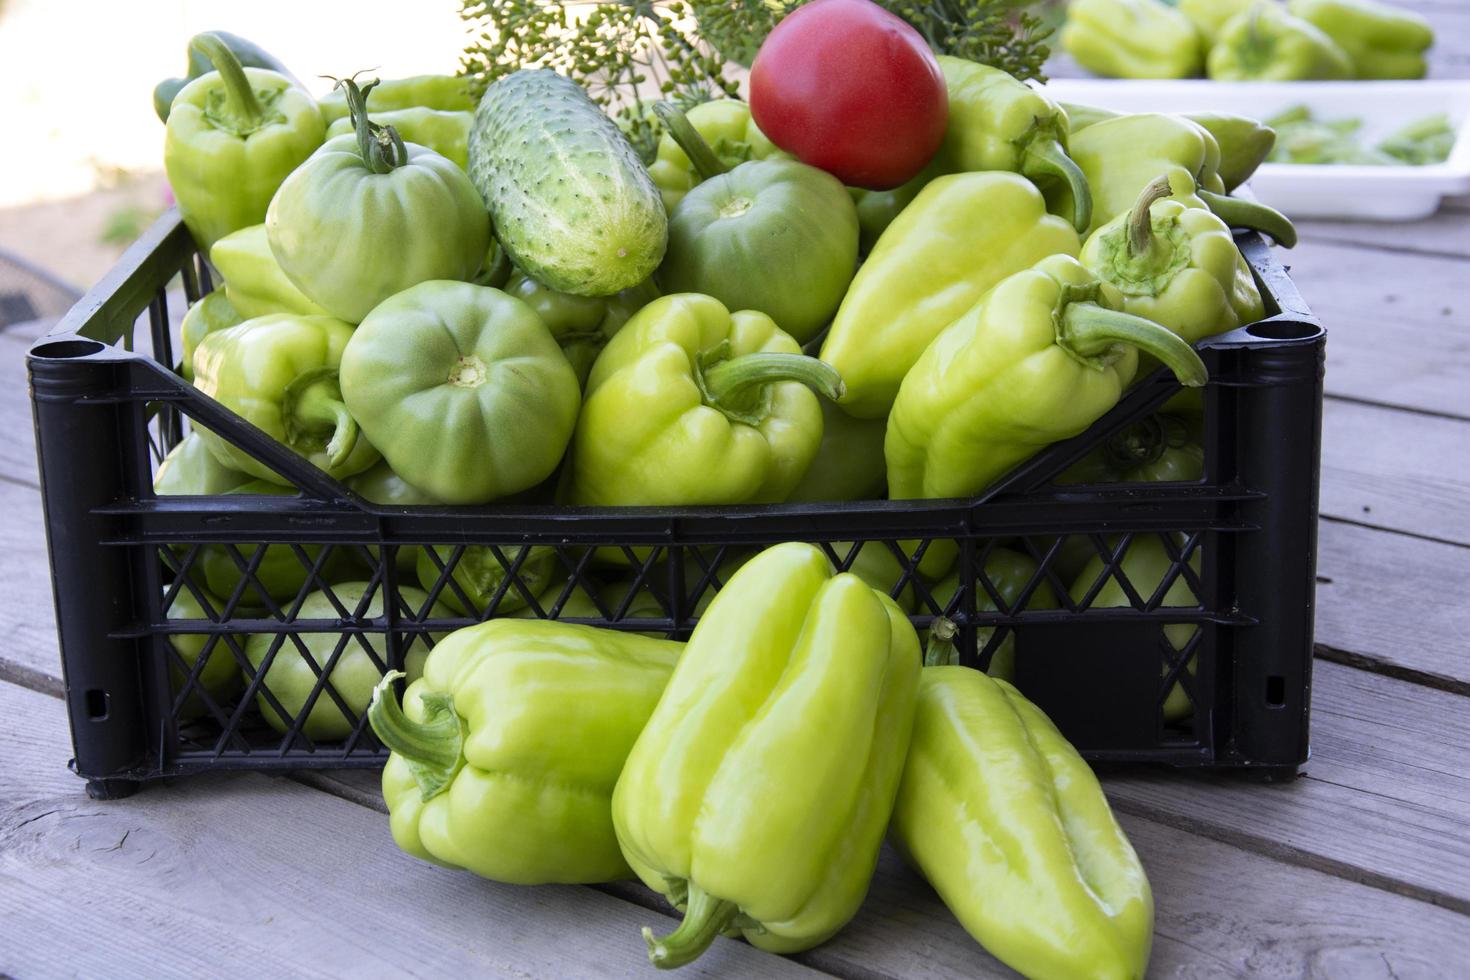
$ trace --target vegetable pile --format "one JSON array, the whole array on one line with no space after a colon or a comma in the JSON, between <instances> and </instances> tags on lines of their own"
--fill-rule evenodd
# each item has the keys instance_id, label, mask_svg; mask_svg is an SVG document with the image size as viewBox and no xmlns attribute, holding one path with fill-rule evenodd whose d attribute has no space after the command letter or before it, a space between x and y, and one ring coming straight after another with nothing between
<instances>
[{"instance_id":1,"label":"vegetable pile","mask_svg":"<svg viewBox=\"0 0 1470 980\"><path fill-rule=\"evenodd\" d=\"M607 507L972 497L1049 444L1081 434L1156 370L1186 386L1162 412L1075 465L1063 481L1199 480L1202 362L1191 344L1263 317L1263 302L1230 228L1258 228L1289 247L1292 225L1264 206L1228 196L1271 150L1271 130L1238 116L1111 115L1059 104L1000 69L932 51L910 26L864 0L817 0L778 24L756 56L750 99L651 109L661 134L649 164L579 84L546 68L505 73L474 100L461 79L343 80L318 103L261 51L230 35L200 35L193 50L210 62L168 104L165 160L183 219L224 283L187 314L180 372L201 390L370 502L406 506L526 501ZM839 574L819 547L788 542L749 558L700 614L688 644L531 618L598 616L592 597L559 578L551 548L401 547L396 573L440 596L430 616L487 620L407 650L402 707L374 665L370 635L332 659L335 633L249 638L260 715L284 732L307 707L323 661L335 693L312 704L300 730L312 739L346 739L362 711L393 754L383 778L395 839L410 853L509 882L594 882L636 874L685 914L670 936L647 936L655 965L687 964L723 932L784 953L826 940L855 915L888 833L986 949L1029 976L1141 976L1153 923L1148 881L1087 766L1039 710L1009 684L1015 651L1002 645L988 675L954 665L951 625L940 619L922 653L903 561L876 544L861 546ZM309 572L289 546L206 546L196 564L200 593L274 611L304 588ZM198 425L157 471L159 494L291 494L283 476ZM178 633L173 649L207 692L231 697L242 681L225 651L202 666L200 638ZM357 606L371 589L362 568L306 547L312 575ZM997 547L984 562L1008 603L1035 571L1031 558ZM952 541L912 555L938 595L960 588ZM1119 558L1137 582L1164 578L1147 544ZM588 556L615 589L631 551ZM334 601L314 591L293 615L333 619ZM1067 538L1068 576L1098 575ZM1033 609L1059 604L1047 583L1028 598ZM538 598L506 590L512 573Z\"/></svg>"},{"instance_id":2,"label":"vegetable pile","mask_svg":"<svg viewBox=\"0 0 1470 980\"><path fill-rule=\"evenodd\" d=\"M1230 81L1271 80L1275 81L1417 79L1426 75L1425 53L1434 43L1434 33L1423 17L1374 0L1200 0L1071 0L1060 44L1080 65L1101 76L1147 79L1191 78L1204 74L1212 79Z\"/></svg>"}]
</instances>

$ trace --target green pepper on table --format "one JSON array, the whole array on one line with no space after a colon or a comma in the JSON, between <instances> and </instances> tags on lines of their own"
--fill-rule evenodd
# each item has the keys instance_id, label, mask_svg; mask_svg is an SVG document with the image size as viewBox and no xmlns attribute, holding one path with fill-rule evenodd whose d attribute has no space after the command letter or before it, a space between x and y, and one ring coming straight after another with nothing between
<instances>
[{"instance_id":1,"label":"green pepper on table","mask_svg":"<svg viewBox=\"0 0 1470 980\"><path fill-rule=\"evenodd\" d=\"M880 418L889 412L902 380L934 338L1000 280L1054 253L1077 254L1081 243L1069 222L1047 213L1045 198L1029 180L1009 172L977 172L943 176L931 181L885 231L852 282L822 346L821 357L841 374L847 391L838 405L858 418Z\"/></svg>"},{"instance_id":2,"label":"green pepper on table","mask_svg":"<svg viewBox=\"0 0 1470 980\"><path fill-rule=\"evenodd\" d=\"M1291 14L1314 25L1335 42L1348 55L1357 79L1420 79L1428 71L1424 54L1434 43L1434 32L1428 21L1411 11L1370 0L1289 0L1287 8Z\"/></svg>"},{"instance_id":3,"label":"green pepper on table","mask_svg":"<svg viewBox=\"0 0 1470 980\"><path fill-rule=\"evenodd\" d=\"M224 235L263 221L272 198L284 180L323 143L324 123L313 101L285 75L259 68L245 68L219 37L201 33L190 43L210 58L217 70L190 81L175 97L167 124L164 148L164 167L182 218L200 250L206 252Z\"/></svg>"},{"instance_id":4,"label":"green pepper on table","mask_svg":"<svg viewBox=\"0 0 1470 980\"><path fill-rule=\"evenodd\" d=\"M1007 682L961 666L930 665L921 672L912 740L894 807L891 838L905 858L926 878L965 929L990 953L1025 976L1137 980L1145 975L1152 942L1155 906L1145 871L1110 809L1097 777L1044 713Z\"/></svg>"},{"instance_id":5,"label":"green pepper on table","mask_svg":"<svg viewBox=\"0 0 1470 980\"><path fill-rule=\"evenodd\" d=\"M1261 2L1222 25L1208 56L1207 67L1210 79L1230 81L1250 81L1341 80L1354 78L1353 61L1333 40L1310 22L1294 16L1275 4Z\"/></svg>"},{"instance_id":6,"label":"green pepper on table","mask_svg":"<svg viewBox=\"0 0 1470 980\"><path fill-rule=\"evenodd\" d=\"M1215 41L1224 25L1235 16L1248 10L1260 0L1177 0L1177 9L1195 26L1207 50Z\"/></svg>"},{"instance_id":7,"label":"green pepper on table","mask_svg":"<svg viewBox=\"0 0 1470 980\"><path fill-rule=\"evenodd\" d=\"M1199 74L1204 60L1200 36L1187 16L1160 0L1071 0L1060 36L1061 47L1085 68L1097 74L1109 77L1137 79L1170 79L1191 77Z\"/></svg>"},{"instance_id":8,"label":"green pepper on table","mask_svg":"<svg viewBox=\"0 0 1470 980\"><path fill-rule=\"evenodd\" d=\"M1250 117L1220 112L1195 112L1178 114L1206 130L1216 141L1220 154L1217 171L1225 192L1230 192L1247 181L1271 154L1277 135L1271 125ZM1099 122L1126 114L1094 106L1061 102L1070 122L1070 132L1074 135Z\"/></svg>"},{"instance_id":9,"label":"green pepper on table","mask_svg":"<svg viewBox=\"0 0 1470 980\"><path fill-rule=\"evenodd\" d=\"M424 665L422 679L406 689L401 710L389 689L397 674L384 676L367 715L375 733L392 751L381 778L394 840L409 854L447 867L460 867L494 880L520 884L604 882L633 874L619 848L612 820L611 797L624 761L658 701L683 644L570 624L502 619L459 630L439 642Z\"/></svg>"},{"instance_id":10,"label":"green pepper on table","mask_svg":"<svg viewBox=\"0 0 1470 980\"><path fill-rule=\"evenodd\" d=\"M790 159L753 160L728 170L682 113L665 103L657 107L669 130L703 179L678 202L669 219L667 251L656 276L661 290L670 293L699 293L713 297L732 310L753 310L765 314L801 344L813 339L826 325L841 302L856 269L860 236L856 208L846 189L829 173Z\"/></svg>"},{"instance_id":11,"label":"green pepper on table","mask_svg":"<svg viewBox=\"0 0 1470 980\"><path fill-rule=\"evenodd\" d=\"M666 969L693 961L722 933L736 928L757 948L784 953L807 949L829 938L857 912L872 876L909 741L920 658L914 628L894 603L851 574L835 574L826 556L811 544L785 543L762 552L737 572L702 617L647 725L632 748L613 793L613 821L621 851L641 880L684 911L679 927L666 936L644 930L652 963Z\"/></svg>"},{"instance_id":12,"label":"green pepper on table","mask_svg":"<svg viewBox=\"0 0 1470 980\"><path fill-rule=\"evenodd\" d=\"M809 385L830 399L840 396L843 382L828 364L800 354L799 345L767 316L751 310L730 313L717 299L695 293L664 296L643 308L612 338L592 369L571 452L571 496L574 503L601 506L724 504L782 501L804 476L821 442L821 411Z\"/></svg>"},{"instance_id":13,"label":"green pepper on table","mask_svg":"<svg viewBox=\"0 0 1470 980\"><path fill-rule=\"evenodd\" d=\"M263 718L275 731L287 733L306 712L298 730L315 742L344 740L356 730L389 663L383 637L369 632L306 632L294 634L258 633L248 636L244 649L251 666L250 683L257 681L257 706ZM357 614L369 592L373 593L360 615L371 619L384 616L383 585L365 582L345 582L333 586L332 593L348 614ZM422 632L405 633L404 668L411 682L420 676L431 642ZM306 595L294 619L339 621L341 617L336 604L322 591ZM447 618L450 612L437 605L428 608L428 596L413 587L400 585L397 593L415 617L422 611L426 619ZM313 701L312 693L324 673L336 699L324 685Z\"/></svg>"}]
</instances>

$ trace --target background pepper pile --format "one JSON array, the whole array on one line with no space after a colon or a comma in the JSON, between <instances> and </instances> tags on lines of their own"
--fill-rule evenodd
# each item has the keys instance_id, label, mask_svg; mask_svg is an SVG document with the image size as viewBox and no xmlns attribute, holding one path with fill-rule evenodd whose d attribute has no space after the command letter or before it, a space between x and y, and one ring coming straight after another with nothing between
<instances>
[{"instance_id":1,"label":"background pepper pile","mask_svg":"<svg viewBox=\"0 0 1470 980\"><path fill-rule=\"evenodd\" d=\"M1258 227L1289 246L1292 226L1271 209L1226 196L1272 148L1268 130L1238 118L1092 114L1077 133L1067 110L998 69L931 53L912 37L902 70L940 121L933 151L867 168L860 138L837 164L853 187L808 161L807 125L783 149L761 133L762 101L656 108L666 127L651 168L579 86L547 70L506 75L474 106L455 78L342 83L318 105L280 71L240 65L227 36L202 35L197 48L218 67L184 86L170 105L165 158L184 220L224 283L185 318L183 373L204 392L371 501L471 505L514 499L606 506L728 504L974 495L1043 447L1083 432L1158 366L1192 389L1207 379L1191 343L1252 321L1265 311L1229 226ZM384 776L398 838L412 852L512 881L599 880L632 870L687 911L683 927L649 946L655 963L678 966L728 929L775 950L805 949L843 926L860 902L889 813L943 811L958 771L1003 836L1012 820L1050 827L1020 872L1000 866L959 881L896 823L897 838L977 938L1020 969L1067 976L1079 955L1121 977L1142 972L1153 917L1145 879L1080 759L1004 679L1014 657L998 654L990 677L936 663L933 683L918 678L919 641L905 615L904 563L867 545L840 576L813 547L785 545L751 559L705 611L688 649L577 627L496 619L408 654L405 709L379 696L372 720L397 760ZM602 758L568 757L558 782L588 787L610 805L552 801L569 823L599 826L585 850L551 854L541 841L488 838L474 828L538 801L499 802L498 772L563 763L482 757L474 733L505 713L483 698L525 698L507 718L527 745L559 744L521 671L570 656L567 676L608 695ZM589 600L557 579L551 550L467 547L439 599L470 618L529 616L531 601L567 614ZM1157 421L1077 467L1073 479L1199 479L1198 403L1184 392ZM277 472L199 427L159 467L159 493L292 493ZM266 545L250 575L207 545L198 564L206 599L279 617L307 579L294 553ZM305 707L323 651L276 634L251 637L246 652L264 720L284 731ZM366 652L355 648L331 670L332 699L319 698L301 728L312 739L345 738L381 680ZM1044 936L981 894L1055 886L1077 848L1101 848L1064 901L1067 928ZM733 812L726 827L695 826L692 813L743 796L786 807L801 830L772 837ZM852 30L899 21L863 0L817 0L778 27L843 16ZM205 664L187 634L175 649L212 695L228 699L242 680L223 648ZM1016 805L991 752L1071 789ZM398 570L432 590L449 565L439 547L401 549ZM314 570L339 595L367 596L367 569L335 558ZM918 570L945 591L956 553L941 541L922 554ZM615 590L628 554L592 557ZM850 732L836 740L794 722L810 714ZM314 592L297 614L331 617L329 598ZM749 863L755 852L786 872L774 879ZM509 663L499 682L469 678ZM627 673L625 710L610 694ZM535 595L505 588L510 573Z\"/></svg>"},{"instance_id":2,"label":"background pepper pile","mask_svg":"<svg viewBox=\"0 0 1470 980\"><path fill-rule=\"evenodd\" d=\"M1434 44L1433 30L1421 16L1371 0L1190 0L1071 0L1060 39L1062 47L1082 66L1102 76L1141 79L1191 78L1204 74L1212 79L1230 81L1275 80L1419 79L1426 74L1425 52Z\"/></svg>"}]
</instances>

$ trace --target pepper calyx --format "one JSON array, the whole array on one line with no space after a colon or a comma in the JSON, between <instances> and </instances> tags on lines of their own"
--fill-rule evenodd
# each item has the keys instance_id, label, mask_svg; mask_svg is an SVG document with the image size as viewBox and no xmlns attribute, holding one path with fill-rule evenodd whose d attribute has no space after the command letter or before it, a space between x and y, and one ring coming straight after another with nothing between
<instances>
[{"instance_id":1,"label":"pepper calyx","mask_svg":"<svg viewBox=\"0 0 1470 980\"><path fill-rule=\"evenodd\" d=\"M683 919L674 931L662 937L655 937L652 929L644 926L642 933L648 948L649 961L657 968L670 969L690 963L706 950L725 929L730 926L739 913L739 907L733 902L715 898L691 881L688 885L686 909Z\"/></svg>"},{"instance_id":2,"label":"pepper calyx","mask_svg":"<svg viewBox=\"0 0 1470 980\"><path fill-rule=\"evenodd\" d=\"M375 689L367 713L369 723L379 740L392 751L405 759L420 789L422 800L427 801L447 789L464 765L463 747L466 725L454 709L451 695L440 692L421 693L419 698L425 710L425 720L417 723L407 718L390 689L395 681L406 676L402 671L388 671Z\"/></svg>"}]
</instances>

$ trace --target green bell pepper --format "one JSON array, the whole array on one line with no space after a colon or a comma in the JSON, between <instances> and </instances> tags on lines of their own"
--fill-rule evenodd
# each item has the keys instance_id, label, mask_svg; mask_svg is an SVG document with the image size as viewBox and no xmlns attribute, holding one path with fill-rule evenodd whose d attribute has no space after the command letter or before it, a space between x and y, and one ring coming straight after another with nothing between
<instances>
[{"instance_id":1,"label":"green bell pepper","mask_svg":"<svg viewBox=\"0 0 1470 980\"><path fill-rule=\"evenodd\" d=\"M581 384L585 385L593 364L608 340L640 309L660 295L652 280L609 296L587 297L556 291L522 272L515 272L504 285L504 291L530 305L556 339Z\"/></svg>"},{"instance_id":2,"label":"green bell pepper","mask_svg":"<svg viewBox=\"0 0 1470 980\"><path fill-rule=\"evenodd\" d=\"M370 94L365 90L367 110L375 117L380 113L419 108L443 111L473 111L477 104L464 77L439 75L421 75L397 79L384 80L374 85ZM317 102L322 116L327 125L350 116L352 112L345 86L337 85Z\"/></svg>"},{"instance_id":3,"label":"green bell pepper","mask_svg":"<svg viewBox=\"0 0 1470 980\"><path fill-rule=\"evenodd\" d=\"M260 545L240 544L233 549L221 544L204 544L199 548L192 575L198 585L213 595L229 598L240 592L235 605L251 608L269 608L277 602L287 602L297 597L309 578L308 564L317 564L321 545L301 545L307 564L303 563L289 544L267 545L256 566L253 581L243 585L245 567L254 561ZM253 478L221 463L198 427L165 456L154 477L154 492L159 495L205 496L222 494L295 495L295 488ZM352 562L338 549L322 562L319 574L326 581L334 581L350 569ZM179 545L173 550L182 557L188 549Z\"/></svg>"},{"instance_id":4,"label":"green bell pepper","mask_svg":"<svg viewBox=\"0 0 1470 980\"><path fill-rule=\"evenodd\" d=\"M658 107L671 133L704 179L676 205L669 220L667 253L656 275L661 289L669 293L700 293L714 297L731 310L754 310L770 316L782 330L804 344L825 328L843 298L857 266L859 231L856 208L846 189L830 174L790 159L753 160L728 170L682 114L664 103Z\"/></svg>"},{"instance_id":5,"label":"green bell pepper","mask_svg":"<svg viewBox=\"0 0 1470 980\"><path fill-rule=\"evenodd\" d=\"M687 110L686 118L726 169L751 160L790 159L789 155L775 146L760 130L751 117L749 104L736 99L721 99L698 104ZM667 127L660 137L655 158L648 168L649 174L660 191L666 210L671 213L686 194L705 179ZM654 103L649 106L650 115L655 114Z\"/></svg>"},{"instance_id":6,"label":"green bell pepper","mask_svg":"<svg viewBox=\"0 0 1470 980\"><path fill-rule=\"evenodd\" d=\"M1050 202L1063 202L1059 209L1081 234L1091 224L1091 197L1085 176L1067 154L1068 117L1050 97L997 68L946 55L939 55L938 61L945 78L949 104L949 119L940 154L951 172L998 170L1017 172L1036 183Z\"/></svg>"},{"instance_id":7,"label":"green bell pepper","mask_svg":"<svg viewBox=\"0 0 1470 980\"><path fill-rule=\"evenodd\" d=\"M1194 190L1192 181L1175 167L1175 188L1165 175L1146 185L1130 211L1115 218L1092 234L1082 248L1081 262L1102 281L1116 287L1123 296L1122 310L1165 326L1191 344L1264 318L1264 305L1249 268L1235 244L1230 228L1210 211L1170 197L1176 190L1187 197ZM1157 366L1148 362L1139 366L1140 376Z\"/></svg>"},{"instance_id":8,"label":"green bell pepper","mask_svg":"<svg viewBox=\"0 0 1470 980\"><path fill-rule=\"evenodd\" d=\"M821 441L821 412L811 386L830 399L842 395L842 381L829 365L800 354L800 346L767 316L755 311L729 312L717 299L697 294L673 294L645 306L612 339L594 364L573 442L571 498L575 503L599 506L723 504L782 501L807 471Z\"/></svg>"},{"instance_id":9,"label":"green bell pepper","mask_svg":"<svg viewBox=\"0 0 1470 980\"><path fill-rule=\"evenodd\" d=\"M1131 209L1144 187L1160 175L1181 167L1195 183L1194 197L1234 227L1246 227L1266 232L1284 247L1293 247L1297 238L1292 224L1278 212L1259 203L1226 196L1220 172L1221 150L1213 136L1202 126L1182 116L1148 113L1119 116L1094 123L1072 137L1071 154L1088 178L1093 197L1093 230Z\"/></svg>"},{"instance_id":10,"label":"green bell pepper","mask_svg":"<svg viewBox=\"0 0 1470 980\"><path fill-rule=\"evenodd\" d=\"M1228 81L1344 80L1354 78L1353 62L1341 47L1312 23L1294 16L1274 4L1262 2L1225 22L1208 54L1207 68L1210 79Z\"/></svg>"},{"instance_id":11,"label":"green bell pepper","mask_svg":"<svg viewBox=\"0 0 1470 980\"><path fill-rule=\"evenodd\" d=\"M225 279L223 290L231 305L245 319L281 313L315 316L328 316L324 309L303 294L282 270L271 250L265 225L261 223L237 231L218 240L210 251L210 261Z\"/></svg>"},{"instance_id":12,"label":"green bell pepper","mask_svg":"<svg viewBox=\"0 0 1470 980\"><path fill-rule=\"evenodd\" d=\"M1457 132L1446 113L1436 113L1411 122L1392 133L1377 145L1377 151L1392 157L1395 161L1417 166L1446 162L1457 139Z\"/></svg>"},{"instance_id":13,"label":"green bell pepper","mask_svg":"<svg viewBox=\"0 0 1470 980\"><path fill-rule=\"evenodd\" d=\"M209 634L169 634L168 642L177 659L169 658L168 665L171 687L176 699L188 688L189 692L179 704L173 716L181 724L213 713L203 694L222 709L241 688L242 676L238 663L230 649L230 641L224 636L213 637ZM178 589L167 613L169 621L201 621L216 622L225 604L214 596L205 595L204 600L211 606L208 612L192 589L186 585Z\"/></svg>"},{"instance_id":14,"label":"green bell pepper","mask_svg":"<svg viewBox=\"0 0 1470 980\"><path fill-rule=\"evenodd\" d=\"M1360 79L1422 79L1428 71L1424 54L1434 43L1434 32L1428 21L1414 12L1372 0L1289 0L1287 9L1293 15L1314 25L1346 53L1353 66L1353 77Z\"/></svg>"},{"instance_id":15,"label":"green bell pepper","mask_svg":"<svg viewBox=\"0 0 1470 980\"><path fill-rule=\"evenodd\" d=\"M696 959L725 929L737 929L758 948L783 953L807 949L829 938L856 913L872 876L909 740L920 663L917 636L898 606L851 574L836 574L819 548L788 542L766 550L739 570L702 616L653 714L630 752L613 794L613 822L623 854L641 879L685 912L679 927L664 937L644 932L654 966L676 967Z\"/></svg>"},{"instance_id":16,"label":"green bell pepper","mask_svg":"<svg viewBox=\"0 0 1470 980\"><path fill-rule=\"evenodd\" d=\"M1094 484L1172 482L1197 482L1203 477L1204 454L1198 438L1184 418L1166 413L1156 413L1126 428L1062 473L1056 482L1067 484ZM1079 569L1064 571L1059 568L1059 573L1070 580ZM1095 553L1089 545L1087 551L1088 559Z\"/></svg>"},{"instance_id":17,"label":"green bell pepper","mask_svg":"<svg viewBox=\"0 0 1470 980\"><path fill-rule=\"evenodd\" d=\"M409 685L400 710L388 688L398 674L384 676L367 715L375 733L392 752L382 774L382 787L394 840L409 854L444 866L461 867L484 877L519 884L604 882L631 875L615 837L611 809L612 791L628 753L662 693L682 648L681 644L570 624L497 620L457 631L436 645L419 682Z\"/></svg>"},{"instance_id":18,"label":"green bell pepper","mask_svg":"<svg viewBox=\"0 0 1470 980\"><path fill-rule=\"evenodd\" d=\"M459 615L481 618L509 614L526 607L530 598L542 593L550 582L556 567L556 551L547 547L494 547L482 545L467 545L436 598ZM454 547L446 545L430 545L414 549L418 582L432 594L454 557Z\"/></svg>"},{"instance_id":19,"label":"green bell pepper","mask_svg":"<svg viewBox=\"0 0 1470 980\"><path fill-rule=\"evenodd\" d=\"M1061 607L1052 585L1043 578L1029 595L1023 595L1027 586L1037 574L1038 566L1030 556L1009 548L995 546L984 556L983 577L990 585L989 589L978 578L973 590L976 612L1013 612L1021 608L1037 610L1053 610ZM991 676L1010 681L1015 677L1015 630L1008 630L992 651L987 673ZM959 591L959 572L954 572L933 586L932 595L944 616L951 616L959 610L951 608ZM976 627L977 651L984 652L996 630L994 627Z\"/></svg>"},{"instance_id":20,"label":"green bell pepper","mask_svg":"<svg viewBox=\"0 0 1470 980\"><path fill-rule=\"evenodd\" d=\"M359 431L359 425L343 403L337 371L352 330L350 325L330 317L280 314L255 318L206 336L194 353L195 386L331 476L340 479L361 472L377 462L380 454ZM287 485L286 478L211 431L200 428L199 433L222 463L256 478Z\"/></svg>"},{"instance_id":21,"label":"green bell pepper","mask_svg":"<svg viewBox=\"0 0 1470 980\"><path fill-rule=\"evenodd\" d=\"M251 477L220 462L209 448L206 439L201 436L199 428L195 428L173 447L160 463L155 473L153 484L155 494L199 496L226 493L253 481Z\"/></svg>"},{"instance_id":22,"label":"green bell pepper","mask_svg":"<svg viewBox=\"0 0 1470 980\"><path fill-rule=\"evenodd\" d=\"M196 36L191 44L208 55L217 69L192 81L177 94L167 123L163 163L181 216L199 249L206 252L224 235L263 221L272 198L285 179L322 144L325 126L313 101L286 76L259 68L243 68L222 40L208 33Z\"/></svg>"},{"instance_id":23,"label":"green bell pepper","mask_svg":"<svg viewBox=\"0 0 1470 980\"><path fill-rule=\"evenodd\" d=\"M441 155L416 144L405 144L396 130L370 122L363 107L364 95L351 80L344 80L356 127L356 134L333 138L282 183L265 216L271 248L283 271L301 291L333 315L352 323L361 322L380 302L412 286L431 280L470 280L485 262L490 234L488 212L465 171Z\"/></svg>"},{"instance_id":24,"label":"green bell pepper","mask_svg":"<svg viewBox=\"0 0 1470 980\"><path fill-rule=\"evenodd\" d=\"M1178 0L1176 7L1196 28L1205 46L1206 51L1213 45L1224 25L1235 16L1248 10L1260 0Z\"/></svg>"},{"instance_id":25,"label":"green bell pepper","mask_svg":"<svg viewBox=\"0 0 1470 980\"><path fill-rule=\"evenodd\" d=\"M806 473L786 497L787 502L805 502L875 500L882 498L886 479L883 445L887 422L886 417L871 419L854 418L828 399L820 399L822 414L822 440Z\"/></svg>"},{"instance_id":26,"label":"green bell pepper","mask_svg":"<svg viewBox=\"0 0 1470 980\"><path fill-rule=\"evenodd\" d=\"M1194 349L1164 327L1122 311L1123 298L1115 288L1094 278L1076 259L1058 254L1006 279L949 328L925 352L905 378L891 414L885 444L891 499L969 497L1042 448L1081 433L1116 404L1134 375L1139 351L1149 352L1165 363L1185 386L1202 386L1208 374Z\"/></svg>"},{"instance_id":27,"label":"green bell pepper","mask_svg":"<svg viewBox=\"0 0 1470 980\"><path fill-rule=\"evenodd\" d=\"M386 111L369 111L369 117L373 123L386 128L391 126L406 143L418 144L432 150L456 164L462 170L467 170L469 130L473 122L473 112L431 109L422 107L413 107ZM351 116L345 116L330 123L326 130L326 139L355 133L355 126Z\"/></svg>"},{"instance_id":28,"label":"green bell pepper","mask_svg":"<svg viewBox=\"0 0 1470 980\"><path fill-rule=\"evenodd\" d=\"M1203 54L1200 36L1190 19L1169 5L1158 0L1071 0L1060 36L1061 47L1086 69L1102 76L1137 79L1165 79L1188 78L1199 74L1203 64Z\"/></svg>"},{"instance_id":29,"label":"green bell pepper","mask_svg":"<svg viewBox=\"0 0 1470 980\"><path fill-rule=\"evenodd\" d=\"M1112 813L1095 774L1049 719L1010 684L961 666L927 666L922 670L913 736L894 808L891 837L902 854L926 878L969 934L1001 961L1027 977L1135 980L1144 977L1152 944L1155 905L1144 868Z\"/></svg>"},{"instance_id":30,"label":"green bell pepper","mask_svg":"<svg viewBox=\"0 0 1470 980\"><path fill-rule=\"evenodd\" d=\"M1204 129L1215 139L1219 152L1217 171L1223 190L1228 193L1247 181L1256 170L1271 154L1277 135L1272 126L1253 118L1222 112L1196 112L1179 114ZM1075 134L1099 122L1120 117L1126 114L1098 107L1068 103L1061 103L1068 116L1071 134Z\"/></svg>"},{"instance_id":31,"label":"green bell pepper","mask_svg":"<svg viewBox=\"0 0 1470 980\"><path fill-rule=\"evenodd\" d=\"M888 413L904 377L935 338L999 281L1051 254L1076 255L1081 245L1070 223L1047 213L1044 197L1028 179L1008 172L978 172L944 176L931 181L889 226L853 280L821 349L821 357L841 374L848 393L838 402L846 412L860 418L880 418Z\"/></svg>"},{"instance_id":32,"label":"green bell pepper","mask_svg":"<svg viewBox=\"0 0 1470 980\"><path fill-rule=\"evenodd\" d=\"M346 407L397 474L445 504L475 504L507 496L544 481L560 463L576 422L580 397L578 379L548 329L526 304L492 288L457 282L431 281L413 286L384 301L356 328L341 357L341 388Z\"/></svg>"},{"instance_id":33,"label":"green bell pepper","mask_svg":"<svg viewBox=\"0 0 1470 980\"><path fill-rule=\"evenodd\" d=\"M298 634L254 633L246 639L245 652L251 666L247 682L257 685L257 707L268 724L281 734L290 730L304 714L299 730L314 742L344 740L355 732L389 663L382 637L372 633L307 632ZM351 614L377 619L384 615L383 586L367 582L345 582L332 588L338 602ZM430 648L443 635L414 632L403 653L405 672L411 682L419 677ZM306 595L294 619L340 621L339 609L323 591ZM429 608L428 597L417 589L400 584L398 594L414 618L430 619L447 617L449 612L436 604ZM316 696L312 695L324 674L327 682ZM371 592L371 598L364 609L364 599Z\"/></svg>"},{"instance_id":34,"label":"green bell pepper","mask_svg":"<svg viewBox=\"0 0 1470 980\"><path fill-rule=\"evenodd\" d=\"M1119 573L1128 581L1144 603L1150 603L1176 565L1158 535L1138 535L1131 540L1118 566ZM1101 555L1094 553L1070 588L1072 601L1080 603L1099 580L1107 573L1106 581L1087 607L1092 608L1132 607L1133 602L1115 574L1106 572L1107 564ZM1169 688L1162 707L1164 721L1176 723L1191 717L1194 703L1177 679ZM1200 603L1186 578L1181 574L1175 576L1158 604L1160 608L1198 608ZM1186 622L1163 626L1164 638L1177 655L1185 649L1199 628ZM1189 567L1198 575L1200 570L1199 552L1196 548L1189 558ZM1167 677L1174 665L1166 661L1160 668L1160 677ZM1196 673L1196 663L1192 657L1185 667L1190 677Z\"/></svg>"},{"instance_id":35,"label":"green bell pepper","mask_svg":"<svg viewBox=\"0 0 1470 980\"><path fill-rule=\"evenodd\" d=\"M237 325L245 319L231 304L223 289L210 292L189 308L180 325L182 351L179 370L182 377L187 381L193 381L192 355L204 337L216 331Z\"/></svg>"},{"instance_id":36,"label":"green bell pepper","mask_svg":"<svg viewBox=\"0 0 1470 980\"><path fill-rule=\"evenodd\" d=\"M1205 129L1215 139L1220 151L1218 173L1226 193L1230 192L1246 182L1269 156L1276 142L1276 131L1269 126L1253 118L1226 113L1210 112L1185 113L1186 118Z\"/></svg>"},{"instance_id":37,"label":"green bell pepper","mask_svg":"<svg viewBox=\"0 0 1470 980\"><path fill-rule=\"evenodd\" d=\"M187 76L165 79L156 85L153 92L153 105L160 120L166 123L175 97L189 82L215 70L208 54L191 39L187 51ZM211 31L206 32L221 42L234 54L240 66L270 70L285 77L298 87L303 87L285 65L254 43L244 38L226 31Z\"/></svg>"}]
</instances>

